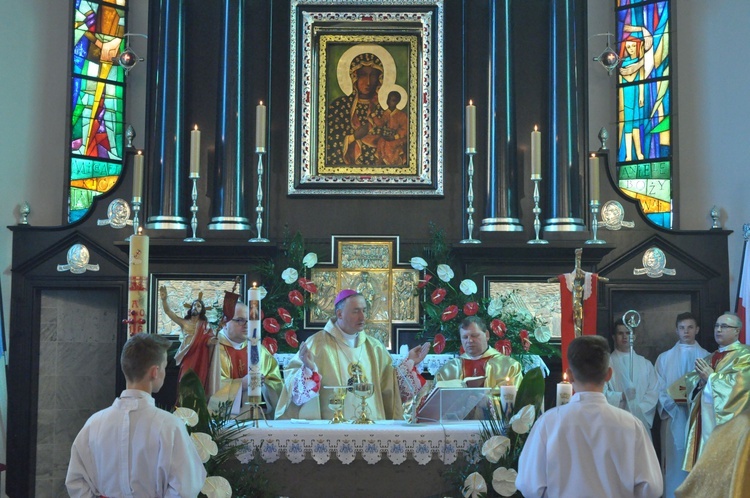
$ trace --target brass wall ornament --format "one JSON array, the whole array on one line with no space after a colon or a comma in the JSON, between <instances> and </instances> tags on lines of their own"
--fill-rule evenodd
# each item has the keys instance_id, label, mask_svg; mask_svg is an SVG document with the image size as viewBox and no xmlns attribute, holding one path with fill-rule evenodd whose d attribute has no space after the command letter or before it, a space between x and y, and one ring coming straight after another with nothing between
<instances>
[{"instance_id":1,"label":"brass wall ornament","mask_svg":"<svg viewBox=\"0 0 750 498\"><path fill-rule=\"evenodd\" d=\"M98 264L89 264L90 256L88 249L83 244L75 244L67 251L67 264L63 265L57 265L57 271L62 272L69 271L75 274L81 274L87 271L99 271L100 268Z\"/></svg>"},{"instance_id":2,"label":"brass wall ornament","mask_svg":"<svg viewBox=\"0 0 750 498\"><path fill-rule=\"evenodd\" d=\"M117 198L110 203L107 210L107 219L101 219L97 220L97 226L109 225L113 228L117 229L121 229L129 225L133 226L133 220L129 219L131 212L130 205L123 199Z\"/></svg>"},{"instance_id":3,"label":"brass wall ornament","mask_svg":"<svg viewBox=\"0 0 750 498\"><path fill-rule=\"evenodd\" d=\"M618 201L610 200L605 203L601 209L601 215L602 219L599 227L610 230L619 230L622 228L635 228L635 223L631 221L623 221L624 215L624 208Z\"/></svg>"},{"instance_id":4,"label":"brass wall ornament","mask_svg":"<svg viewBox=\"0 0 750 498\"><path fill-rule=\"evenodd\" d=\"M663 251L657 247L652 247L644 252L642 261L644 266L643 268L633 268L633 275L646 275L652 278L659 278L664 275L668 275L672 276L676 275L676 270L665 268L666 262L666 257Z\"/></svg>"}]
</instances>

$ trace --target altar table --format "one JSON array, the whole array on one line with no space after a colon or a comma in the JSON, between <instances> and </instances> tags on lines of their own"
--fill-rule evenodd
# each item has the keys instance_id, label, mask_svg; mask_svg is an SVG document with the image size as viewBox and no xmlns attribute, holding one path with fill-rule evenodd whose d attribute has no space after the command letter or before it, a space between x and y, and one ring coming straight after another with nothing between
<instances>
[{"instance_id":1,"label":"altar table","mask_svg":"<svg viewBox=\"0 0 750 498\"><path fill-rule=\"evenodd\" d=\"M296 498L329 496L344 497L364 497L403 496L408 497L448 496L454 492L441 475L459 457L461 452L480 442L480 424L477 420L442 424L410 424L400 421L384 421L369 425L330 424L326 421L269 421L267 425L261 420L257 428L246 422L239 442L248 444L245 450L239 457L241 461L248 462L258 448L264 473L281 495Z\"/></svg>"}]
</instances>

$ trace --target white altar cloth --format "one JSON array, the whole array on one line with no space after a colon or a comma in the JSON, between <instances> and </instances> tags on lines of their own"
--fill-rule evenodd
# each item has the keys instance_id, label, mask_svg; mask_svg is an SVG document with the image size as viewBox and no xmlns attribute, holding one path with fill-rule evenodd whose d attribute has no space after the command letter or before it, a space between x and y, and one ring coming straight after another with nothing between
<instances>
[{"instance_id":1,"label":"white altar cloth","mask_svg":"<svg viewBox=\"0 0 750 498\"><path fill-rule=\"evenodd\" d=\"M479 443L481 425L479 421L465 421L446 424L408 424L402 421L381 421L371 425L331 424L327 421L268 421L268 425L261 420L257 429L246 422L239 442L248 444L238 457L244 464L251 460L256 448L260 447L260 456L265 462L272 463L283 457L293 463L299 463L308 458L312 458L320 465L327 463L332 457L344 464L351 464L358 456L370 464L377 464L384 456L396 466L411 458L424 466L434 458L448 465L456 461L459 452Z\"/></svg>"},{"instance_id":2,"label":"white altar cloth","mask_svg":"<svg viewBox=\"0 0 750 498\"><path fill-rule=\"evenodd\" d=\"M458 355L454 353L452 354L428 354L420 365L416 365L419 372L426 370L434 376L441 366ZM296 355L289 353L276 353L274 356L282 370L284 370L289 362ZM400 364L408 355L391 353L394 365Z\"/></svg>"}]
</instances>

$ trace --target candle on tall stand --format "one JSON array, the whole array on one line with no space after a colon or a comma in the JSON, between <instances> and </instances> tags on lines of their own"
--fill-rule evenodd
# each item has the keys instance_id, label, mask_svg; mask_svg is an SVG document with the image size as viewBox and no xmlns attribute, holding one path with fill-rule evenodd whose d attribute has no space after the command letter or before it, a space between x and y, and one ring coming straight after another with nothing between
<instances>
[{"instance_id":1,"label":"candle on tall stand","mask_svg":"<svg viewBox=\"0 0 750 498\"><path fill-rule=\"evenodd\" d=\"M197 187L197 182L200 177L200 163L201 149L200 145L201 133L196 123L194 128L191 132L190 155L190 162L189 177L192 181L192 190L191 194L192 204L190 210L192 214L191 224L192 232L192 236L184 239L185 242L204 242L203 238L197 237L196 233L198 224L197 217L198 208L197 201L198 194Z\"/></svg>"},{"instance_id":2,"label":"candle on tall stand","mask_svg":"<svg viewBox=\"0 0 750 498\"><path fill-rule=\"evenodd\" d=\"M573 394L573 389L572 384L567 381L567 373L564 373L562 382L558 383L557 386L556 406L561 406L569 403L570 399Z\"/></svg>"},{"instance_id":3,"label":"candle on tall stand","mask_svg":"<svg viewBox=\"0 0 750 498\"><path fill-rule=\"evenodd\" d=\"M506 377L505 383L500 386L501 405L503 413L506 418L510 418L512 414L517 393L517 387L510 381L509 377Z\"/></svg>"},{"instance_id":4,"label":"candle on tall stand","mask_svg":"<svg viewBox=\"0 0 750 498\"><path fill-rule=\"evenodd\" d=\"M262 376L260 362L261 332L261 322L260 318L261 302L261 292L254 281L252 287L248 291L248 308L249 312L247 325L248 337L248 343L247 347L248 357L248 401L250 413L250 419L255 421L255 425L257 428L257 422L261 417L265 418L263 411L261 407L262 402L261 383Z\"/></svg>"},{"instance_id":5,"label":"candle on tall stand","mask_svg":"<svg viewBox=\"0 0 750 498\"><path fill-rule=\"evenodd\" d=\"M146 321L148 306L149 246L149 237L144 234L141 226L138 233L130 236L129 255L128 294L128 317L122 322L128 324L129 337L142 332L147 332Z\"/></svg>"},{"instance_id":6,"label":"candle on tall stand","mask_svg":"<svg viewBox=\"0 0 750 498\"><path fill-rule=\"evenodd\" d=\"M250 239L248 242L269 242L269 239L263 237L262 233L263 221L262 214L264 210L262 203L263 199L263 156L266 152L266 144L267 138L266 134L267 122L267 108L261 100L256 108L256 147L255 151L258 156L257 176L258 175L256 195L257 199L256 214L257 212L256 224L257 236Z\"/></svg>"},{"instance_id":7,"label":"candle on tall stand","mask_svg":"<svg viewBox=\"0 0 750 498\"><path fill-rule=\"evenodd\" d=\"M541 209L539 206L540 195L539 188L539 184L541 180L541 134L536 125L531 133L531 173L530 178L534 184L533 198L534 202L534 207L532 210L535 216L533 224L535 233L535 238L526 242L529 244L548 244L547 240L540 239L539 235L541 226L540 217Z\"/></svg>"},{"instance_id":8,"label":"candle on tall stand","mask_svg":"<svg viewBox=\"0 0 750 498\"><path fill-rule=\"evenodd\" d=\"M473 180L474 172L473 157L476 152L476 107L471 100L466 107L465 116L466 149L465 151L469 158L467 169L468 182L467 193L467 224L468 238L461 240L460 243L465 244L477 244L482 242L473 238L473 231L474 227L473 214L475 210L473 206L474 195L473 188Z\"/></svg>"},{"instance_id":9,"label":"candle on tall stand","mask_svg":"<svg viewBox=\"0 0 750 498\"><path fill-rule=\"evenodd\" d=\"M598 218L600 202L600 160L596 153L591 153L589 160L589 187L590 205L591 221L592 239L586 240L584 244L602 244L607 243L603 240L597 238L598 226Z\"/></svg>"},{"instance_id":10,"label":"candle on tall stand","mask_svg":"<svg viewBox=\"0 0 750 498\"><path fill-rule=\"evenodd\" d=\"M133 215L133 225L134 229L133 234L139 234L139 213L142 203L143 180L144 172L144 157L141 150L139 150L133 159L133 173L132 206L134 214ZM126 240L127 241L131 240L129 236Z\"/></svg>"}]
</instances>

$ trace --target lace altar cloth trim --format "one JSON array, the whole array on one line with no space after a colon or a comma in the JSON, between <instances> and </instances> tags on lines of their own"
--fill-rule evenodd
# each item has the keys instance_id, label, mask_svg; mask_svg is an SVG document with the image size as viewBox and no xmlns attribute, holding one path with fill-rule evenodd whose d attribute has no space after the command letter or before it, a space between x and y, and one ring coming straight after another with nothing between
<instances>
[{"instance_id":1,"label":"lace altar cloth trim","mask_svg":"<svg viewBox=\"0 0 750 498\"><path fill-rule=\"evenodd\" d=\"M434 375L440 368L444 364L451 359L456 357L456 354L428 354L420 365L417 366L417 371L422 372L425 368L430 374ZM294 354L286 353L278 353L274 355L282 371L294 356ZM408 356L404 354L396 354L392 353L391 356L392 356L394 365L398 365Z\"/></svg>"},{"instance_id":2,"label":"lace altar cloth trim","mask_svg":"<svg viewBox=\"0 0 750 498\"><path fill-rule=\"evenodd\" d=\"M239 443L248 444L238 458L244 463L250 462L257 447L264 462L272 463L284 457L293 463L299 463L307 458L313 458L320 466L333 458L346 465L359 456L370 464L378 463L384 456L396 466L410 457L423 466L435 458L447 465L456 461L459 452L467 450L480 442L480 422L470 421L446 424L409 424L399 421L382 421L371 425L331 424L326 421L269 421L267 425L261 420L257 428L245 424Z\"/></svg>"}]
</instances>

